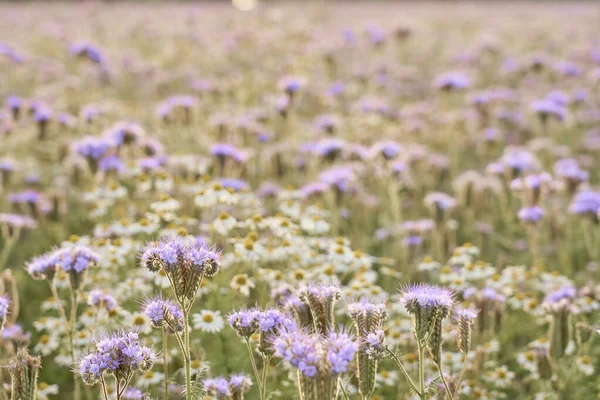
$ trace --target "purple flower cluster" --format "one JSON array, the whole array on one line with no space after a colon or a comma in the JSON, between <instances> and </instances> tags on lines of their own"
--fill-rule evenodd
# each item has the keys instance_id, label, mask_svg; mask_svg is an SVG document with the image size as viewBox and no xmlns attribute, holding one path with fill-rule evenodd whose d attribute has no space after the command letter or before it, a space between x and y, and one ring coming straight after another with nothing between
<instances>
[{"instance_id":1,"label":"purple flower cluster","mask_svg":"<svg viewBox=\"0 0 600 400\"><path fill-rule=\"evenodd\" d=\"M96 341L96 349L85 356L80 361L78 367L79 372L86 384L93 385L99 382L103 377L104 373L113 374L117 380L123 380L128 381L132 374L137 370L145 371L150 369L153 365L156 355L151 349L139 343L138 333L125 331L117 333L104 335Z\"/></svg>"},{"instance_id":2,"label":"purple flower cluster","mask_svg":"<svg viewBox=\"0 0 600 400\"><path fill-rule=\"evenodd\" d=\"M141 264L151 271L156 272L162 268L165 272L170 273L180 269L190 270L198 274L210 277L214 276L218 272L220 264L220 253L209 247L206 243L179 236L172 238L166 238L156 243L152 243L145 247L141 256Z\"/></svg>"},{"instance_id":3,"label":"purple flower cluster","mask_svg":"<svg viewBox=\"0 0 600 400\"><path fill-rule=\"evenodd\" d=\"M447 315L454 304L453 293L448 289L426 284L416 284L404 287L401 291L401 303L405 308L408 313L415 315L423 311L434 312L439 311L443 315Z\"/></svg>"},{"instance_id":4,"label":"purple flower cluster","mask_svg":"<svg viewBox=\"0 0 600 400\"><path fill-rule=\"evenodd\" d=\"M0 213L0 225L4 225L8 227L12 230L29 229L33 229L37 227L37 222L33 219L25 215L4 213Z\"/></svg>"},{"instance_id":5,"label":"purple flower cluster","mask_svg":"<svg viewBox=\"0 0 600 400\"><path fill-rule=\"evenodd\" d=\"M236 398L242 398L239 396L235 396L248 391L252 385L252 380L247 376L243 374L233 374L228 379L225 377L217 377L203 380L203 386L207 393L218 398L218 399L231 397Z\"/></svg>"},{"instance_id":6,"label":"purple flower cluster","mask_svg":"<svg viewBox=\"0 0 600 400\"><path fill-rule=\"evenodd\" d=\"M318 335L314 334L310 334L300 330L289 329L284 329L273 339L273 346L276 356L282 358L294 366L303 374L308 377L315 377L319 371L324 357L323 344Z\"/></svg>"},{"instance_id":7,"label":"purple flower cluster","mask_svg":"<svg viewBox=\"0 0 600 400\"><path fill-rule=\"evenodd\" d=\"M183 329L184 323L184 316L180 307L172 301L159 296L147 300L142 307L142 312L149 317L155 327L160 328L158 327L168 326L174 330L179 330Z\"/></svg>"},{"instance_id":8,"label":"purple flower cluster","mask_svg":"<svg viewBox=\"0 0 600 400\"><path fill-rule=\"evenodd\" d=\"M99 308L103 307L109 311L113 311L117 308L117 303L115 299L112 295L105 293L100 290L91 290L88 295L88 305Z\"/></svg>"},{"instance_id":9,"label":"purple flower cluster","mask_svg":"<svg viewBox=\"0 0 600 400\"><path fill-rule=\"evenodd\" d=\"M339 374L346 372L350 363L351 363L358 348L358 347L353 337L347 333L343 332L331 332L326 339L327 343L327 360L333 372Z\"/></svg>"},{"instance_id":10,"label":"purple flower cluster","mask_svg":"<svg viewBox=\"0 0 600 400\"><path fill-rule=\"evenodd\" d=\"M282 328L291 328L295 327L295 321L281 311L273 308L264 310L256 309L241 310L231 313L228 319L230 325L237 333L241 338L248 338L258 331L262 334L270 335L276 332Z\"/></svg>"},{"instance_id":11,"label":"purple flower cluster","mask_svg":"<svg viewBox=\"0 0 600 400\"><path fill-rule=\"evenodd\" d=\"M100 256L89 248L84 246L79 245L71 248L62 248L57 250L59 259L59 265L66 273L75 273L80 274L89 268L96 265L100 262Z\"/></svg>"}]
</instances>

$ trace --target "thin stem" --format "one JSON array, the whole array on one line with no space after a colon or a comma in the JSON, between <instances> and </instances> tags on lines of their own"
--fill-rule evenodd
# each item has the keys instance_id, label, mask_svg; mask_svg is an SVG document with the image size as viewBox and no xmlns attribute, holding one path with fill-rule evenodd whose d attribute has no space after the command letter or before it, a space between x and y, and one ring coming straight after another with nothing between
<instances>
[{"instance_id":1,"label":"thin stem","mask_svg":"<svg viewBox=\"0 0 600 400\"><path fill-rule=\"evenodd\" d=\"M15 244L17 240L18 236L18 232L16 232L12 235L7 237L1 252L0 253L0 270L4 269L6 262L7 261L11 251Z\"/></svg>"},{"instance_id":2,"label":"thin stem","mask_svg":"<svg viewBox=\"0 0 600 400\"><path fill-rule=\"evenodd\" d=\"M426 400L425 386L424 369L424 346L420 343L422 342L418 341L419 364L419 385L420 397L422 400Z\"/></svg>"},{"instance_id":3,"label":"thin stem","mask_svg":"<svg viewBox=\"0 0 600 400\"><path fill-rule=\"evenodd\" d=\"M168 360L167 349L168 351L167 342L167 330L164 326L163 329L163 339L162 343L163 347L163 362L164 384L164 390L165 400L168 400L169 389L168 376Z\"/></svg>"},{"instance_id":4,"label":"thin stem","mask_svg":"<svg viewBox=\"0 0 600 400\"><path fill-rule=\"evenodd\" d=\"M107 392L106 385L104 380L104 376L103 378L102 376L100 380L103 392L103 395L105 400L109 400L108 394Z\"/></svg>"},{"instance_id":5,"label":"thin stem","mask_svg":"<svg viewBox=\"0 0 600 400\"><path fill-rule=\"evenodd\" d=\"M259 396L261 400L264 400L262 383L259 372L257 367L256 362L250 341L246 338L246 343L253 370L259 391Z\"/></svg>"},{"instance_id":6,"label":"thin stem","mask_svg":"<svg viewBox=\"0 0 600 400\"><path fill-rule=\"evenodd\" d=\"M453 400L453 392L450 390L443 373L442 368L440 364L437 364L437 368L441 379L447 394L450 400Z\"/></svg>"},{"instance_id":7,"label":"thin stem","mask_svg":"<svg viewBox=\"0 0 600 400\"><path fill-rule=\"evenodd\" d=\"M391 356L393 358L403 374L406 378L408 380L409 384L413 390L417 393L420 398L421 394L419 390L405 368L398 358L396 354L387 348L386 349L386 350Z\"/></svg>"},{"instance_id":8,"label":"thin stem","mask_svg":"<svg viewBox=\"0 0 600 400\"><path fill-rule=\"evenodd\" d=\"M263 393L266 397L266 385L269 363L270 365L271 356L269 355L270 356L263 357L263 364L262 379L262 383Z\"/></svg>"},{"instance_id":9,"label":"thin stem","mask_svg":"<svg viewBox=\"0 0 600 400\"><path fill-rule=\"evenodd\" d=\"M72 363L76 362L75 361L75 348L74 344L75 328L77 316L77 293L71 288L71 304L69 324L69 329L70 333L69 337L70 343L71 355ZM80 384L76 372L74 372L74 388L75 386L74 400L80 400Z\"/></svg>"},{"instance_id":10,"label":"thin stem","mask_svg":"<svg viewBox=\"0 0 600 400\"><path fill-rule=\"evenodd\" d=\"M461 369L457 380L456 383L455 391L453 392L453 396L457 395L460 388L460 385L464 376L465 371L466 369L467 355L465 352Z\"/></svg>"},{"instance_id":11,"label":"thin stem","mask_svg":"<svg viewBox=\"0 0 600 400\"><path fill-rule=\"evenodd\" d=\"M182 307L184 315L184 344L185 350L184 359L185 363L186 385L186 400L192 400L191 385L191 367L190 346L189 329L188 312L185 307Z\"/></svg>"}]
</instances>

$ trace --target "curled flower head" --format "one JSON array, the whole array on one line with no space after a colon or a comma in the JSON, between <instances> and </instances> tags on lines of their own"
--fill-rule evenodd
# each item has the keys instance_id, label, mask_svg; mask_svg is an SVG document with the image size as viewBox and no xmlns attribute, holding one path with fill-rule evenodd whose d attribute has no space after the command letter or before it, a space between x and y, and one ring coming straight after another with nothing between
<instances>
[{"instance_id":1,"label":"curled flower head","mask_svg":"<svg viewBox=\"0 0 600 400\"><path fill-rule=\"evenodd\" d=\"M28 273L35 279L47 279L51 281L55 275L56 269L60 262L60 252L56 251L52 251L36 257L27 263L26 264L26 268Z\"/></svg>"},{"instance_id":2,"label":"curled flower head","mask_svg":"<svg viewBox=\"0 0 600 400\"><path fill-rule=\"evenodd\" d=\"M183 329L184 324L183 317L184 319L183 313L180 307L172 301L158 296L147 300L142 307L142 312L149 317L154 327L160 328L158 327L168 326L177 331Z\"/></svg>"},{"instance_id":3,"label":"curled flower head","mask_svg":"<svg viewBox=\"0 0 600 400\"><path fill-rule=\"evenodd\" d=\"M247 339L255 333L259 327L258 320L258 311L252 309L250 310L242 310L234 312L229 315L228 320L230 325L236 332L240 337Z\"/></svg>"},{"instance_id":4,"label":"curled flower head","mask_svg":"<svg viewBox=\"0 0 600 400\"><path fill-rule=\"evenodd\" d=\"M252 385L252 380L247 376L243 374L235 374L230 376L229 383L229 387L232 394L241 394L248 391Z\"/></svg>"},{"instance_id":5,"label":"curled flower head","mask_svg":"<svg viewBox=\"0 0 600 400\"><path fill-rule=\"evenodd\" d=\"M345 332L331 332L327 337L327 360L333 373L340 374L346 372L350 363L351 363L358 348L357 344L352 336Z\"/></svg>"},{"instance_id":6,"label":"curled flower head","mask_svg":"<svg viewBox=\"0 0 600 400\"><path fill-rule=\"evenodd\" d=\"M88 296L88 305L96 307L103 307L110 311L116 310L117 303L115 299L112 295L105 293L100 290L91 290Z\"/></svg>"},{"instance_id":7,"label":"curled flower head","mask_svg":"<svg viewBox=\"0 0 600 400\"><path fill-rule=\"evenodd\" d=\"M117 380L129 380L134 372L138 370L145 371L150 369L153 365L156 356L154 352L149 348L140 344L137 332L126 331L110 334L105 334L96 339L95 344L95 350L91 351L80 360L78 364L78 370L84 381L88 385L95 385L105 373L114 375Z\"/></svg>"},{"instance_id":8,"label":"curled flower head","mask_svg":"<svg viewBox=\"0 0 600 400\"><path fill-rule=\"evenodd\" d=\"M231 396L231 392L229 386L229 382L226 378L222 377L216 377L218 378L205 379L203 382L203 386L207 393L212 395L218 398L226 398Z\"/></svg>"},{"instance_id":9,"label":"curled flower head","mask_svg":"<svg viewBox=\"0 0 600 400\"><path fill-rule=\"evenodd\" d=\"M311 334L301 330L292 329L288 330L287 329L279 332L273 341L273 346L276 356L281 358L288 362L299 370L305 376L311 378L316 376L319 371L320 365L324 357L322 344L319 339L319 335Z\"/></svg>"},{"instance_id":10,"label":"curled flower head","mask_svg":"<svg viewBox=\"0 0 600 400\"><path fill-rule=\"evenodd\" d=\"M422 311L439 311L444 317L448 315L454 303L453 297L453 293L448 289L426 284L415 284L417 285L408 286L401 290L401 302L407 312L414 315Z\"/></svg>"},{"instance_id":11,"label":"curled flower head","mask_svg":"<svg viewBox=\"0 0 600 400\"><path fill-rule=\"evenodd\" d=\"M8 312L10 304L10 300L8 296L7 295L4 295L0 296L0 330L2 330L4 326Z\"/></svg>"},{"instance_id":12,"label":"curled flower head","mask_svg":"<svg viewBox=\"0 0 600 400\"><path fill-rule=\"evenodd\" d=\"M213 277L220 270L220 253L207 245L204 241L200 241L190 237L176 236L162 239L158 242L151 243L143 249L140 258L142 265L155 273L162 269L169 277L178 298L187 298L190 302L194 299L204 277Z\"/></svg>"}]
</instances>

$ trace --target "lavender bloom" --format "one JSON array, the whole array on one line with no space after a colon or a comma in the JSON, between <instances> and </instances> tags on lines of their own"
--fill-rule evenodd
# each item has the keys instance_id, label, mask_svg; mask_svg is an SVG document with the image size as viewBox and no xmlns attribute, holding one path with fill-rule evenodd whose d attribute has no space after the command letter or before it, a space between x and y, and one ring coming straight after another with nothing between
<instances>
[{"instance_id":1,"label":"lavender bloom","mask_svg":"<svg viewBox=\"0 0 600 400\"><path fill-rule=\"evenodd\" d=\"M237 393L238 397L236 398L241 398L241 394L248 391L252 385L252 380L247 376L243 374L235 374L230 376L229 383L229 387L232 394L234 397Z\"/></svg>"},{"instance_id":2,"label":"lavender bloom","mask_svg":"<svg viewBox=\"0 0 600 400\"><path fill-rule=\"evenodd\" d=\"M184 316L180 307L172 301L158 296L147 300L142 307L142 312L149 317L154 327L159 328L164 326L168 326L172 329L178 331L183 329L184 325Z\"/></svg>"},{"instance_id":3,"label":"lavender bloom","mask_svg":"<svg viewBox=\"0 0 600 400\"><path fill-rule=\"evenodd\" d=\"M151 349L139 343L138 333L124 331L119 333L109 334L105 334L96 340L96 348L81 359L78 364L78 370L85 383L89 385L93 385L104 379L105 373L114 375L117 381L128 381L136 370L146 371L152 368L156 355Z\"/></svg>"},{"instance_id":4,"label":"lavender bloom","mask_svg":"<svg viewBox=\"0 0 600 400\"><path fill-rule=\"evenodd\" d=\"M17 214L0 213L0 224L9 228L9 232L24 229L35 229L37 226L37 222L29 216Z\"/></svg>"},{"instance_id":5,"label":"lavender bloom","mask_svg":"<svg viewBox=\"0 0 600 400\"><path fill-rule=\"evenodd\" d=\"M566 110L563 105L558 104L553 101L549 100L536 100L531 105L531 109L538 114L544 123L549 117L553 117L559 121L563 121L566 116Z\"/></svg>"},{"instance_id":6,"label":"lavender bloom","mask_svg":"<svg viewBox=\"0 0 600 400\"><path fill-rule=\"evenodd\" d=\"M98 47L94 45L84 42L74 43L70 48L70 52L74 55L80 57L84 57L95 63L100 64L104 63L104 56Z\"/></svg>"},{"instance_id":7,"label":"lavender bloom","mask_svg":"<svg viewBox=\"0 0 600 400\"><path fill-rule=\"evenodd\" d=\"M244 181L235 179L229 179L223 178L218 180L219 183L226 189L232 190L232 191L236 192L248 190L250 187L248 183Z\"/></svg>"},{"instance_id":8,"label":"lavender bloom","mask_svg":"<svg viewBox=\"0 0 600 400\"><path fill-rule=\"evenodd\" d=\"M88 305L99 308L102 307L106 308L108 311L112 311L116 309L117 303L113 296L105 293L100 290L92 290L88 295Z\"/></svg>"},{"instance_id":9,"label":"lavender bloom","mask_svg":"<svg viewBox=\"0 0 600 400\"><path fill-rule=\"evenodd\" d=\"M124 391L124 392L121 398L124 400L144 400L144 395L142 391L136 388L131 387Z\"/></svg>"},{"instance_id":10,"label":"lavender bloom","mask_svg":"<svg viewBox=\"0 0 600 400\"><path fill-rule=\"evenodd\" d=\"M8 198L9 202L19 204L36 204L39 200L41 196L37 191L33 190L27 190L17 193L11 194Z\"/></svg>"},{"instance_id":11,"label":"lavender bloom","mask_svg":"<svg viewBox=\"0 0 600 400\"><path fill-rule=\"evenodd\" d=\"M226 398L231 396L231 392L229 386L229 382L226 378L222 377L216 377L218 378L206 379L203 382L203 386L207 393L217 397L218 398Z\"/></svg>"},{"instance_id":12,"label":"lavender bloom","mask_svg":"<svg viewBox=\"0 0 600 400\"><path fill-rule=\"evenodd\" d=\"M434 83L434 87L441 90L447 91L460 90L468 88L471 84L471 79L464 74L457 72L450 72L437 77Z\"/></svg>"},{"instance_id":13,"label":"lavender bloom","mask_svg":"<svg viewBox=\"0 0 600 400\"><path fill-rule=\"evenodd\" d=\"M357 345L353 338L348 334L344 332L331 332L327 337L327 360L333 373L340 374L346 372L358 349Z\"/></svg>"},{"instance_id":14,"label":"lavender bloom","mask_svg":"<svg viewBox=\"0 0 600 400\"><path fill-rule=\"evenodd\" d=\"M66 272L70 273L74 272L80 274L89 268L96 265L100 262L100 256L90 249L83 246L76 246L72 248L63 248L58 250L58 256L60 259L59 266Z\"/></svg>"},{"instance_id":15,"label":"lavender bloom","mask_svg":"<svg viewBox=\"0 0 600 400\"><path fill-rule=\"evenodd\" d=\"M287 76L280 79L278 83L278 87L286 92L290 96L304 87L305 83L304 79L300 77L294 76Z\"/></svg>"},{"instance_id":16,"label":"lavender bloom","mask_svg":"<svg viewBox=\"0 0 600 400\"><path fill-rule=\"evenodd\" d=\"M40 256L36 257L26 264L26 268L28 273L35 279L47 279L50 281L53 279L56 269L60 262L60 258L61 256L60 251L51 251Z\"/></svg>"},{"instance_id":17,"label":"lavender bloom","mask_svg":"<svg viewBox=\"0 0 600 400\"><path fill-rule=\"evenodd\" d=\"M600 193L595 192L590 190L586 190L580 192L576 194L569 208L569 212L574 214L585 215L591 215L595 217L600 209Z\"/></svg>"},{"instance_id":18,"label":"lavender bloom","mask_svg":"<svg viewBox=\"0 0 600 400\"><path fill-rule=\"evenodd\" d=\"M544 302L549 303L558 303L564 300L570 300L574 299L577 295L576 289L574 287L566 286L552 292L545 297Z\"/></svg>"},{"instance_id":19,"label":"lavender bloom","mask_svg":"<svg viewBox=\"0 0 600 400\"><path fill-rule=\"evenodd\" d=\"M120 158L116 155L111 155L104 157L99 161L98 166L100 170L106 173L114 172L115 173L119 173L124 170L124 166Z\"/></svg>"},{"instance_id":20,"label":"lavender bloom","mask_svg":"<svg viewBox=\"0 0 600 400\"><path fill-rule=\"evenodd\" d=\"M8 312L10 304L10 300L8 296L7 295L4 295L0 296L0 330L2 330L4 326Z\"/></svg>"},{"instance_id":21,"label":"lavender bloom","mask_svg":"<svg viewBox=\"0 0 600 400\"><path fill-rule=\"evenodd\" d=\"M518 212L518 216L520 220L526 223L530 223L534 224L538 222L543 218L544 214L544 209L538 206L532 206L523 208Z\"/></svg>"},{"instance_id":22,"label":"lavender bloom","mask_svg":"<svg viewBox=\"0 0 600 400\"><path fill-rule=\"evenodd\" d=\"M253 309L249 310L243 310L234 312L229 315L228 320L229 324L236 332L240 337L247 339L251 336L257 331L259 327L258 322L258 311Z\"/></svg>"},{"instance_id":23,"label":"lavender bloom","mask_svg":"<svg viewBox=\"0 0 600 400\"><path fill-rule=\"evenodd\" d=\"M319 371L320 365L323 359L323 353L322 344L319 340L318 335L310 334L297 330L283 330L273 339L273 346L276 356L284 359L298 369L305 376L311 378L316 376Z\"/></svg>"},{"instance_id":24,"label":"lavender bloom","mask_svg":"<svg viewBox=\"0 0 600 400\"><path fill-rule=\"evenodd\" d=\"M430 333L436 323L440 320L448 316L454 303L453 294L449 289L439 287L425 284L418 284L404 287L400 292L401 297L400 302L408 313L415 316L415 330L418 340L422 340Z\"/></svg>"},{"instance_id":25,"label":"lavender bloom","mask_svg":"<svg viewBox=\"0 0 600 400\"><path fill-rule=\"evenodd\" d=\"M173 284L173 289L178 298L187 298L190 302L194 299L204 277L214 277L220 268L220 253L208 246L205 242L201 242L188 237L177 236L172 238L164 238L160 242L147 245L143 250L140 258L142 265L151 271L156 272L162 269L166 272Z\"/></svg>"},{"instance_id":26,"label":"lavender bloom","mask_svg":"<svg viewBox=\"0 0 600 400\"><path fill-rule=\"evenodd\" d=\"M106 140L102 138L97 138L89 136L82 139L74 144L75 151L81 156L95 160L98 160L104 156L108 152L111 147L111 143Z\"/></svg>"}]
</instances>

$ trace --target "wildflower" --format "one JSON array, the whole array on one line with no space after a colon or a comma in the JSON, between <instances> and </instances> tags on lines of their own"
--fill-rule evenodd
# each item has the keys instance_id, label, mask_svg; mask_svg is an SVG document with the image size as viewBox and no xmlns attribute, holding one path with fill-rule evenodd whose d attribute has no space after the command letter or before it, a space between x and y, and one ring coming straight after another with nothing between
<instances>
[{"instance_id":1,"label":"wildflower","mask_svg":"<svg viewBox=\"0 0 600 400\"><path fill-rule=\"evenodd\" d=\"M153 326L158 328L166 326L170 327L172 330L179 331L183 329L184 323L183 319L184 317L180 307L170 300L158 296L147 300L142 307L143 313L149 317Z\"/></svg>"},{"instance_id":2,"label":"wildflower","mask_svg":"<svg viewBox=\"0 0 600 400\"><path fill-rule=\"evenodd\" d=\"M215 333L220 331L224 327L224 322L222 317L219 311L203 310L201 312L192 316L193 320L193 324L194 328L199 329L205 332L211 333Z\"/></svg>"},{"instance_id":3,"label":"wildflower","mask_svg":"<svg viewBox=\"0 0 600 400\"><path fill-rule=\"evenodd\" d=\"M6 321L6 319L9 309L10 304L10 300L8 296L7 295L3 295L1 296L0 297L0 330L2 330Z\"/></svg>"},{"instance_id":4,"label":"wildflower","mask_svg":"<svg viewBox=\"0 0 600 400\"><path fill-rule=\"evenodd\" d=\"M110 311L116 310L117 303L113 296L109 294L104 293L99 290L94 290L89 293L88 298L88 305L96 307L103 307Z\"/></svg>"},{"instance_id":5,"label":"wildflower","mask_svg":"<svg viewBox=\"0 0 600 400\"><path fill-rule=\"evenodd\" d=\"M594 375L595 369L593 362L590 356L586 355L585 355L578 357L575 362L579 370L586 376L590 376Z\"/></svg>"},{"instance_id":6,"label":"wildflower","mask_svg":"<svg viewBox=\"0 0 600 400\"><path fill-rule=\"evenodd\" d=\"M246 297L250 295L250 290L255 287L254 282L249 278L247 274L238 274L233 277L230 285L232 289L240 293Z\"/></svg>"},{"instance_id":7,"label":"wildflower","mask_svg":"<svg viewBox=\"0 0 600 400\"><path fill-rule=\"evenodd\" d=\"M137 333L129 331L125 331L117 333L102 335L95 342L95 349L90 352L81 359L78 363L78 370L85 383L89 385L93 385L104 379L104 373L114 375L118 382L123 381L128 382L135 371L146 371L152 368L156 356L150 348L140 345Z\"/></svg>"}]
</instances>

